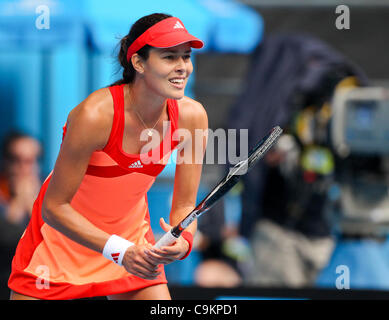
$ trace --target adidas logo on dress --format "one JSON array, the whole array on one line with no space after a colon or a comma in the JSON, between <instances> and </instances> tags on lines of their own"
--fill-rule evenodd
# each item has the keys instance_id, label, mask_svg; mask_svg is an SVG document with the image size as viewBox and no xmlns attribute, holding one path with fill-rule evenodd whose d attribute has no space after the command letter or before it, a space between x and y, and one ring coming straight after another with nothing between
<instances>
[{"instance_id":1,"label":"adidas logo on dress","mask_svg":"<svg viewBox=\"0 0 389 320\"><path fill-rule=\"evenodd\" d=\"M182 25L178 20L174 26L174 29L180 28L184 29L183 25Z\"/></svg>"},{"instance_id":2,"label":"adidas logo on dress","mask_svg":"<svg viewBox=\"0 0 389 320\"><path fill-rule=\"evenodd\" d=\"M139 160L135 162L128 166L130 167L127 168L143 168L143 166L141 162L139 161L141 160Z\"/></svg>"}]
</instances>

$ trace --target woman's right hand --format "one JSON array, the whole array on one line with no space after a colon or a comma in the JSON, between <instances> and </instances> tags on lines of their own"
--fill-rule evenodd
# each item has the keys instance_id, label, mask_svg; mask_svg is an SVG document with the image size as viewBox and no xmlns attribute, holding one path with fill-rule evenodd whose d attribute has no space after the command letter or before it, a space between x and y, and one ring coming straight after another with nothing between
<instances>
[{"instance_id":1,"label":"woman's right hand","mask_svg":"<svg viewBox=\"0 0 389 320\"><path fill-rule=\"evenodd\" d=\"M128 248L125 253L122 262L122 264L128 272L137 276L144 279L150 280L154 280L162 272L158 272L158 265L155 265L147 254L146 251L151 249L153 247L149 244L144 245L134 245Z\"/></svg>"}]
</instances>

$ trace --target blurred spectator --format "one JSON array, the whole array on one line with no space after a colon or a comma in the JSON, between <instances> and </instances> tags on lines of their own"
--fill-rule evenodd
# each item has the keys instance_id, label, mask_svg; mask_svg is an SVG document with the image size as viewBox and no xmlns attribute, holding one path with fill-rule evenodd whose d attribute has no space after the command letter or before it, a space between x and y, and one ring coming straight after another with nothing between
<instances>
[{"instance_id":1,"label":"blurred spectator","mask_svg":"<svg viewBox=\"0 0 389 320\"><path fill-rule=\"evenodd\" d=\"M313 286L318 273L328 264L334 245L331 226L326 216L329 189L333 181L335 169L335 160L332 152L328 132L331 110L329 103L336 86L343 81L352 85L365 85L367 80L363 72L339 53L321 41L310 36L297 34L282 34L266 37L253 54L245 87L236 104L232 107L228 127L238 129L249 129L249 149L276 125L282 126L284 134L276 145L259 164L255 166L249 174L242 177L244 188L242 195L242 219L240 233L251 241L256 266L245 277L246 284L253 285L294 287Z\"/></svg>"},{"instance_id":2,"label":"blurred spectator","mask_svg":"<svg viewBox=\"0 0 389 320\"><path fill-rule=\"evenodd\" d=\"M0 299L8 299L9 295L7 284L8 279L11 268L11 263L17 244L29 221L32 210L32 207L41 185L40 173L38 161L42 151L40 143L34 138L19 132L12 132L5 137L2 146L2 171L0 175L0 277Z\"/></svg>"},{"instance_id":3,"label":"blurred spectator","mask_svg":"<svg viewBox=\"0 0 389 320\"><path fill-rule=\"evenodd\" d=\"M327 264L331 256L335 244L331 234L331 227L326 218L326 211L327 191L332 179L332 171L328 174L320 174L316 171L305 170L300 164L301 154L297 151L291 135L284 135L277 145L267 155L263 161L267 171L266 174L264 191L262 196L263 200L259 207L262 213L255 225L251 239L255 260L255 268L253 273L248 276L248 283L265 286L292 287L312 286L318 274ZM285 166L290 166L290 171L286 171ZM331 154L326 161L331 162Z\"/></svg>"}]
</instances>

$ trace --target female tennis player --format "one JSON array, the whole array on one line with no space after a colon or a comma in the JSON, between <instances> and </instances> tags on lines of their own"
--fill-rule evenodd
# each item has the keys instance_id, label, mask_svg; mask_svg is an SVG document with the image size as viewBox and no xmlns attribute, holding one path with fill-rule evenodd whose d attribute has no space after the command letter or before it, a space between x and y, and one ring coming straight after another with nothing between
<instances>
[{"instance_id":1,"label":"female tennis player","mask_svg":"<svg viewBox=\"0 0 389 320\"><path fill-rule=\"evenodd\" d=\"M171 299L163 266L176 260L185 258L190 252L196 227L194 222L173 245L157 249L152 247L155 242L151 228L146 194L157 176L163 169L173 149L177 148L179 156L191 142L193 161L177 161L172 206L169 225L161 218L160 223L164 231L168 231L194 208L202 166L194 161L196 145L187 137L174 138L174 133L179 128L187 129L194 136L194 129L207 129L207 116L202 104L184 96L185 85L193 69L191 61L191 48L202 48L203 42L190 34L178 18L163 14L152 14L139 19L121 41L119 60L123 68L123 79L108 87L96 91L70 112L64 128L62 144L54 169L45 181L35 202L31 220L17 247L8 284L11 291L11 299L72 299L97 296L106 296L110 299ZM142 152L149 141L140 138L144 129L148 138L160 137L156 146L147 152ZM148 156L150 161L144 161Z\"/></svg>"}]
</instances>

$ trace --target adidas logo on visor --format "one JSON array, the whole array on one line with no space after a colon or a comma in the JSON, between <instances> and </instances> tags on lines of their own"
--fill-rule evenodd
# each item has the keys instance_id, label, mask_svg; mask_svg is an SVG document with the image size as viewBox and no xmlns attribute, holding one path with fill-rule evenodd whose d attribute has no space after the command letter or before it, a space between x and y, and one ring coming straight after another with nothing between
<instances>
[{"instance_id":1,"label":"adidas logo on visor","mask_svg":"<svg viewBox=\"0 0 389 320\"><path fill-rule=\"evenodd\" d=\"M139 160L135 162L128 166L128 168L143 168L143 165L142 164Z\"/></svg>"},{"instance_id":2,"label":"adidas logo on visor","mask_svg":"<svg viewBox=\"0 0 389 320\"><path fill-rule=\"evenodd\" d=\"M184 29L184 27L178 20L174 26L174 30L175 29L181 28Z\"/></svg>"}]
</instances>

